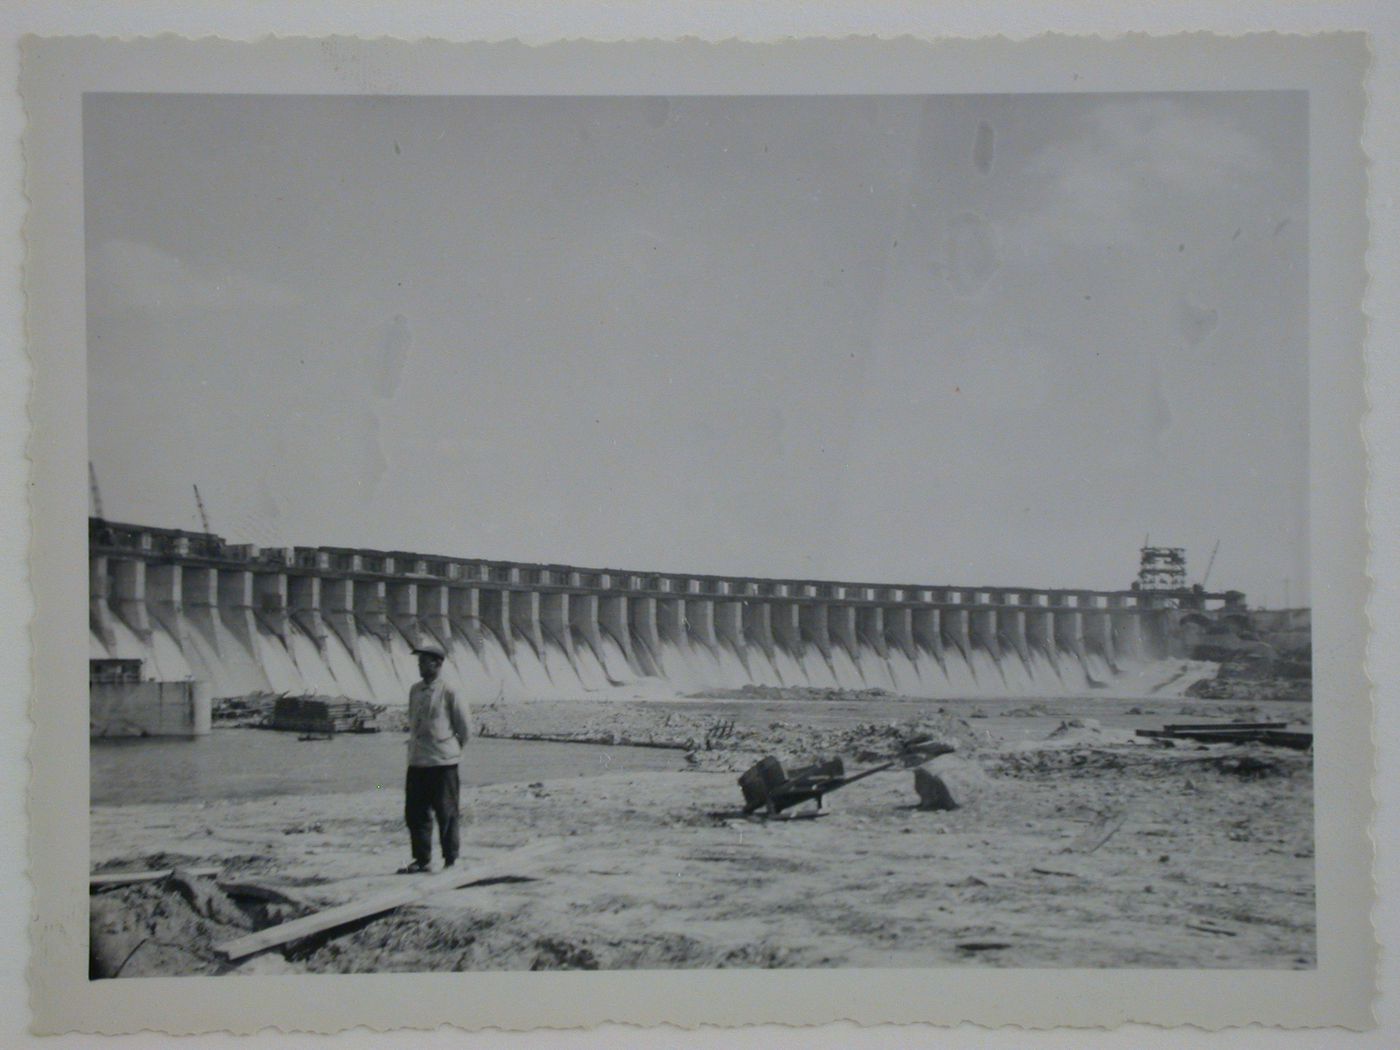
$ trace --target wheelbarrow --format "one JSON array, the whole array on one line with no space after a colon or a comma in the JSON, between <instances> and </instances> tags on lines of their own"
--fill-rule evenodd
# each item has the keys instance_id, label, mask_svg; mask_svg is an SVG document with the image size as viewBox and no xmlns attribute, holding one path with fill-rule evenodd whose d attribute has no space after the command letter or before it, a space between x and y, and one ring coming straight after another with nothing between
<instances>
[{"instance_id":1,"label":"wheelbarrow","mask_svg":"<svg viewBox=\"0 0 1400 1050\"><path fill-rule=\"evenodd\" d=\"M738 778L744 799L745 815L764 809L770 817L803 802L815 800L818 811L822 809L824 795L877 773L893 768L911 768L922 764L939 755L955 751L954 746L926 737L920 737L907 742L898 753L885 762L847 776L842 759L837 757L787 772L776 757L766 756Z\"/></svg>"}]
</instances>

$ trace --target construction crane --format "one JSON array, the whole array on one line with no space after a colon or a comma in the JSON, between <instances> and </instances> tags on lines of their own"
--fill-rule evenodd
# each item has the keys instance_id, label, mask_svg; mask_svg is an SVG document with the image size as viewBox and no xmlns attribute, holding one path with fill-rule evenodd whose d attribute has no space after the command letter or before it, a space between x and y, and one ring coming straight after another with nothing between
<instances>
[{"instance_id":1,"label":"construction crane","mask_svg":"<svg viewBox=\"0 0 1400 1050\"><path fill-rule=\"evenodd\" d=\"M197 484L193 484L194 495L204 534L212 534L212 531L205 507L200 494Z\"/></svg>"},{"instance_id":2,"label":"construction crane","mask_svg":"<svg viewBox=\"0 0 1400 1050\"><path fill-rule=\"evenodd\" d=\"M95 518L99 521L104 520L104 515L100 492L94 466L89 460L89 471L90 491L92 499Z\"/></svg>"},{"instance_id":3,"label":"construction crane","mask_svg":"<svg viewBox=\"0 0 1400 1050\"><path fill-rule=\"evenodd\" d=\"M1208 582L1208 581L1220 543L1218 538L1210 555L1206 569L1201 582L1203 590Z\"/></svg>"}]
</instances>

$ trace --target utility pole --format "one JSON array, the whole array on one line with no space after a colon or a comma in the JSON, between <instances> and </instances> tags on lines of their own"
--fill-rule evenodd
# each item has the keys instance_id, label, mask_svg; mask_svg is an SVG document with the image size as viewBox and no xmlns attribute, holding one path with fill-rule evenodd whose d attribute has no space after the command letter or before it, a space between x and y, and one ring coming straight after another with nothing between
<instances>
[{"instance_id":1,"label":"utility pole","mask_svg":"<svg viewBox=\"0 0 1400 1050\"><path fill-rule=\"evenodd\" d=\"M103 508L95 469L91 461L89 461L89 473L90 489L93 505L94 515L98 521L104 520Z\"/></svg>"}]
</instances>

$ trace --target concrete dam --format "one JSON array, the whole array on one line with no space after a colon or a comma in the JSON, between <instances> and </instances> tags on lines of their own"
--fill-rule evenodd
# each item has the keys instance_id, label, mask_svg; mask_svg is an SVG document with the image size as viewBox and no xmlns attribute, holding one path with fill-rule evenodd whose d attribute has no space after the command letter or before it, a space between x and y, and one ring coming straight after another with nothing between
<instances>
[{"instance_id":1,"label":"concrete dam","mask_svg":"<svg viewBox=\"0 0 1400 1050\"><path fill-rule=\"evenodd\" d=\"M1182 621L1244 608L1239 592L1100 591L773 579L599 569L328 547L263 548L229 543L212 534L90 520L90 660L140 662L140 677L149 681L202 682L214 699L260 693L321 693L399 705L418 676L413 646L435 640L450 654L443 675L472 701L589 695L658 696L751 684L876 689L923 697L1062 695L1103 687L1135 695L1171 678L1179 665L1165 662L1183 655Z\"/></svg>"}]
</instances>

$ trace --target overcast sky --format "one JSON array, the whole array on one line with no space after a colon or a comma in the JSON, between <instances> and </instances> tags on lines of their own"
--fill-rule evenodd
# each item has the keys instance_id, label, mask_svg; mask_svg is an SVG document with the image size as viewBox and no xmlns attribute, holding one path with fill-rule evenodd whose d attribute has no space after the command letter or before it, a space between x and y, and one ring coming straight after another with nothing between
<instances>
[{"instance_id":1,"label":"overcast sky","mask_svg":"<svg viewBox=\"0 0 1400 1050\"><path fill-rule=\"evenodd\" d=\"M1259 605L1307 598L1306 97L1296 92L1151 96L996 96L912 98L429 98L88 96L85 111L89 437L107 517L157 525L198 527L191 485L198 482L215 531L238 543L350 546L659 570L874 580L1116 588L1132 580L1142 539L1186 547L1193 582L1219 539L1211 587L1240 587Z\"/></svg>"}]
</instances>

